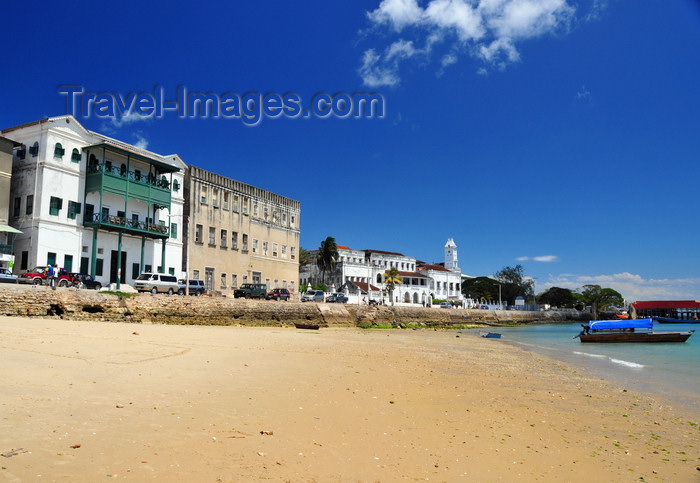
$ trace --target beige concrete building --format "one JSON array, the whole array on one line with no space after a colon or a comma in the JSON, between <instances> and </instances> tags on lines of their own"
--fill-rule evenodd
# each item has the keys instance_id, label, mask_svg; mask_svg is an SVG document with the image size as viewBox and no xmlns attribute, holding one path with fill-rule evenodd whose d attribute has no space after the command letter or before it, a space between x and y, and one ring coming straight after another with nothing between
<instances>
[{"instance_id":1,"label":"beige concrete building","mask_svg":"<svg viewBox=\"0 0 700 483\"><path fill-rule=\"evenodd\" d=\"M186 172L184 186L185 205L184 210L184 247L183 259L188 266L183 266L183 270L192 278L204 280L208 290L216 290L228 295L244 283L265 283L269 288L286 288L293 292L297 292L300 213L300 202L190 165Z\"/></svg>"}]
</instances>

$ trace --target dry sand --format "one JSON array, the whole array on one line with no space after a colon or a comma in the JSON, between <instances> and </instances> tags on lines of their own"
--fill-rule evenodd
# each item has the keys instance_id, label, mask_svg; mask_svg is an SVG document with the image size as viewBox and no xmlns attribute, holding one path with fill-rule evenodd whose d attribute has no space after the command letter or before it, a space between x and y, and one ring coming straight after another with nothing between
<instances>
[{"instance_id":1,"label":"dry sand","mask_svg":"<svg viewBox=\"0 0 700 483\"><path fill-rule=\"evenodd\" d=\"M261 328L143 325L0 317L0 418L0 453L15 455L0 458L0 478L9 481L102 481L110 478L137 481L368 481L683 481L699 481L698 415L650 396L628 391L554 361L502 343L452 331L364 331L352 329L301 330L290 328Z\"/></svg>"}]
</instances>

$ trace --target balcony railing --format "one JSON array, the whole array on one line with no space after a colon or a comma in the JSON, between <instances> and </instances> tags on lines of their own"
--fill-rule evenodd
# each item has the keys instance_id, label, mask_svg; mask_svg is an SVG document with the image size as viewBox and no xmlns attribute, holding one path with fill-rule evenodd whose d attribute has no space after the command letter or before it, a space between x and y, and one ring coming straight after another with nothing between
<instances>
[{"instance_id":1,"label":"balcony railing","mask_svg":"<svg viewBox=\"0 0 700 483\"><path fill-rule=\"evenodd\" d=\"M166 190L170 190L170 182L164 177L158 178L151 173L144 174L138 173L134 171L123 169L120 167L100 163L88 166L87 174L94 174L103 172L107 174L125 179L129 181L151 186Z\"/></svg>"},{"instance_id":2,"label":"balcony railing","mask_svg":"<svg viewBox=\"0 0 700 483\"><path fill-rule=\"evenodd\" d=\"M113 229L117 231L130 231L149 234L150 235L156 235L160 237L168 235L169 230L168 226L157 224L150 222L134 220L123 217L111 215L94 214L92 217L88 217L84 220L85 226L92 226L97 225L101 228L109 229Z\"/></svg>"}]
</instances>

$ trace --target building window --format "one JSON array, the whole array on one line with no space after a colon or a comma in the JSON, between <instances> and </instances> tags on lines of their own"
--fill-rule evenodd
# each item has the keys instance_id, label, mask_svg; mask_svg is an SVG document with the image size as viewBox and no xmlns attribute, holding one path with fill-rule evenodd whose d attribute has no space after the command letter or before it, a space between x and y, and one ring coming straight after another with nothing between
<instances>
[{"instance_id":1,"label":"building window","mask_svg":"<svg viewBox=\"0 0 700 483\"><path fill-rule=\"evenodd\" d=\"M231 244L231 248L234 249L238 249L238 233L236 232L232 232Z\"/></svg>"},{"instance_id":2,"label":"building window","mask_svg":"<svg viewBox=\"0 0 700 483\"><path fill-rule=\"evenodd\" d=\"M176 223L171 223L170 232L170 237L173 238L177 238L178 231L178 227ZM138 219L138 215L134 215L137 217Z\"/></svg>"},{"instance_id":3,"label":"building window","mask_svg":"<svg viewBox=\"0 0 700 483\"><path fill-rule=\"evenodd\" d=\"M168 270L169 275L175 275L175 268L173 267L169 267Z\"/></svg>"},{"instance_id":4,"label":"building window","mask_svg":"<svg viewBox=\"0 0 700 483\"><path fill-rule=\"evenodd\" d=\"M242 207L242 213L244 214L248 214L248 200L245 198L244 197L241 201Z\"/></svg>"},{"instance_id":5,"label":"building window","mask_svg":"<svg viewBox=\"0 0 700 483\"><path fill-rule=\"evenodd\" d=\"M263 255L266 256L268 255L268 243L267 241L263 241L262 245Z\"/></svg>"},{"instance_id":6,"label":"building window","mask_svg":"<svg viewBox=\"0 0 700 483\"><path fill-rule=\"evenodd\" d=\"M48 265L52 265L56 264L56 253L52 252L48 252L47 255L47 263Z\"/></svg>"},{"instance_id":7,"label":"building window","mask_svg":"<svg viewBox=\"0 0 700 483\"><path fill-rule=\"evenodd\" d=\"M226 248L227 246L227 236L228 238L227 230L223 230L222 228L220 235L220 245L222 248Z\"/></svg>"},{"instance_id":8,"label":"building window","mask_svg":"<svg viewBox=\"0 0 700 483\"><path fill-rule=\"evenodd\" d=\"M247 234L243 234L242 237L242 250L246 252L248 251L248 236Z\"/></svg>"},{"instance_id":9,"label":"building window","mask_svg":"<svg viewBox=\"0 0 700 483\"><path fill-rule=\"evenodd\" d=\"M137 279L140 273L140 267L139 263L133 263L132 266L132 279Z\"/></svg>"},{"instance_id":10,"label":"building window","mask_svg":"<svg viewBox=\"0 0 700 483\"><path fill-rule=\"evenodd\" d=\"M180 185L177 179L175 181L174 179L172 186L173 186L173 190L174 192L178 192L180 188Z\"/></svg>"},{"instance_id":11,"label":"building window","mask_svg":"<svg viewBox=\"0 0 700 483\"><path fill-rule=\"evenodd\" d=\"M52 197L50 199L50 215L52 215L57 216L62 208L62 198Z\"/></svg>"},{"instance_id":12,"label":"building window","mask_svg":"<svg viewBox=\"0 0 700 483\"><path fill-rule=\"evenodd\" d=\"M97 258L96 261L96 269L95 276L102 276L103 274L103 264L104 260L99 258Z\"/></svg>"},{"instance_id":13,"label":"building window","mask_svg":"<svg viewBox=\"0 0 700 483\"><path fill-rule=\"evenodd\" d=\"M287 258L287 247L286 245L282 245L281 252L281 257L283 258Z\"/></svg>"},{"instance_id":14,"label":"building window","mask_svg":"<svg viewBox=\"0 0 700 483\"><path fill-rule=\"evenodd\" d=\"M14 201L13 210L13 216L17 218L20 214L21 197L15 197Z\"/></svg>"},{"instance_id":15,"label":"building window","mask_svg":"<svg viewBox=\"0 0 700 483\"><path fill-rule=\"evenodd\" d=\"M219 204L218 203L218 189L212 189L212 204L213 206L218 208Z\"/></svg>"},{"instance_id":16,"label":"building window","mask_svg":"<svg viewBox=\"0 0 700 483\"><path fill-rule=\"evenodd\" d=\"M267 206L266 205L263 209L263 216L265 220L267 220L269 216L269 211Z\"/></svg>"},{"instance_id":17,"label":"building window","mask_svg":"<svg viewBox=\"0 0 700 483\"><path fill-rule=\"evenodd\" d=\"M229 198L229 193L226 191L224 191L223 194L223 203L222 209L224 210L228 210Z\"/></svg>"},{"instance_id":18,"label":"building window","mask_svg":"<svg viewBox=\"0 0 700 483\"><path fill-rule=\"evenodd\" d=\"M152 273L152 265L149 264L145 264L144 271L144 273Z\"/></svg>"},{"instance_id":19,"label":"building window","mask_svg":"<svg viewBox=\"0 0 700 483\"><path fill-rule=\"evenodd\" d=\"M233 200L232 209L234 212L238 212L239 210L239 196L237 195L233 195Z\"/></svg>"},{"instance_id":20,"label":"building window","mask_svg":"<svg viewBox=\"0 0 700 483\"><path fill-rule=\"evenodd\" d=\"M209 227L208 234L208 244L211 246L215 246L215 228L213 227Z\"/></svg>"},{"instance_id":21,"label":"building window","mask_svg":"<svg viewBox=\"0 0 700 483\"><path fill-rule=\"evenodd\" d=\"M76 215L81 213L81 203L76 202L72 201L69 201L68 208L68 218L71 219L76 219Z\"/></svg>"},{"instance_id":22,"label":"building window","mask_svg":"<svg viewBox=\"0 0 700 483\"><path fill-rule=\"evenodd\" d=\"M286 225L287 221L287 215L286 213L282 213L281 220L283 225Z\"/></svg>"},{"instance_id":23,"label":"building window","mask_svg":"<svg viewBox=\"0 0 700 483\"><path fill-rule=\"evenodd\" d=\"M220 276L220 287L222 290L227 288L227 275L224 273L223 272Z\"/></svg>"},{"instance_id":24,"label":"building window","mask_svg":"<svg viewBox=\"0 0 700 483\"><path fill-rule=\"evenodd\" d=\"M291 247L290 250L290 255L292 260L295 260L296 256L296 249L295 247Z\"/></svg>"},{"instance_id":25,"label":"building window","mask_svg":"<svg viewBox=\"0 0 700 483\"><path fill-rule=\"evenodd\" d=\"M79 150L74 148L72 151L71 160L72 162L79 163L81 160L81 155L79 151Z\"/></svg>"},{"instance_id":26,"label":"building window","mask_svg":"<svg viewBox=\"0 0 700 483\"><path fill-rule=\"evenodd\" d=\"M17 151L17 156L19 160L24 160L26 156L26 146L22 144Z\"/></svg>"},{"instance_id":27,"label":"building window","mask_svg":"<svg viewBox=\"0 0 700 483\"><path fill-rule=\"evenodd\" d=\"M202 234L203 236L203 226L199 224L197 224L195 230L195 243L203 243Z\"/></svg>"},{"instance_id":28,"label":"building window","mask_svg":"<svg viewBox=\"0 0 700 483\"><path fill-rule=\"evenodd\" d=\"M206 186L202 186L201 188L201 192L200 203L202 204L206 204L207 202L207 188Z\"/></svg>"},{"instance_id":29,"label":"building window","mask_svg":"<svg viewBox=\"0 0 700 483\"><path fill-rule=\"evenodd\" d=\"M253 239L253 243L252 248L253 253L258 253L258 239Z\"/></svg>"},{"instance_id":30,"label":"building window","mask_svg":"<svg viewBox=\"0 0 700 483\"><path fill-rule=\"evenodd\" d=\"M199 280L199 270L193 270L193 279L198 280Z\"/></svg>"},{"instance_id":31,"label":"building window","mask_svg":"<svg viewBox=\"0 0 700 483\"><path fill-rule=\"evenodd\" d=\"M291 226L295 226L295 215L291 215Z\"/></svg>"},{"instance_id":32,"label":"building window","mask_svg":"<svg viewBox=\"0 0 700 483\"><path fill-rule=\"evenodd\" d=\"M273 243L272 254L273 257L277 257L278 255L278 245L277 243Z\"/></svg>"},{"instance_id":33,"label":"building window","mask_svg":"<svg viewBox=\"0 0 700 483\"><path fill-rule=\"evenodd\" d=\"M55 145L54 154L54 158L62 158L65 153L65 150L60 143L56 143Z\"/></svg>"},{"instance_id":34,"label":"building window","mask_svg":"<svg viewBox=\"0 0 700 483\"><path fill-rule=\"evenodd\" d=\"M28 251L23 251L21 252L20 265L20 269L22 270L26 270L28 265Z\"/></svg>"},{"instance_id":35,"label":"building window","mask_svg":"<svg viewBox=\"0 0 700 483\"><path fill-rule=\"evenodd\" d=\"M232 274L231 277L231 285L233 289L237 288L237 276L236 274Z\"/></svg>"},{"instance_id":36,"label":"building window","mask_svg":"<svg viewBox=\"0 0 700 483\"><path fill-rule=\"evenodd\" d=\"M30 147L29 151L32 157L37 157L38 155L39 150L39 146L38 142L35 142L32 147Z\"/></svg>"}]
</instances>

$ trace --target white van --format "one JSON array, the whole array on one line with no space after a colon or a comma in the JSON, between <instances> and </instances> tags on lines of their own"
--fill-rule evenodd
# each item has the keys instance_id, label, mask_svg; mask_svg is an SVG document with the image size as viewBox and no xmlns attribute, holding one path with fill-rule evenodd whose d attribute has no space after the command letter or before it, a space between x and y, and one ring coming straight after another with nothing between
<instances>
[{"instance_id":1,"label":"white van","mask_svg":"<svg viewBox=\"0 0 700 483\"><path fill-rule=\"evenodd\" d=\"M134 288L140 292L150 292L154 294L159 293L167 293L171 295L178 292L178 282L176 276L156 273L141 273L134 283Z\"/></svg>"}]
</instances>

